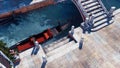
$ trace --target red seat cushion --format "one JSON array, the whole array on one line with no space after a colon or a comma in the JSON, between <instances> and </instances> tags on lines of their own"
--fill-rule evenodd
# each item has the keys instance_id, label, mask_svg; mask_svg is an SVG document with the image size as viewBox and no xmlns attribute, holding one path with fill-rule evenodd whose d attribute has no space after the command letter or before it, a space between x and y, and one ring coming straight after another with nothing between
<instances>
[{"instance_id":1,"label":"red seat cushion","mask_svg":"<svg viewBox=\"0 0 120 68\"><path fill-rule=\"evenodd\" d=\"M48 28L47 33L49 36L49 37L53 37L53 35L50 29L49 30Z\"/></svg>"},{"instance_id":2,"label":"red seat cushion","mask_svg":"<svg viewBox=\"0 0 120 68\"><path fill-rule=\"evenodd\" d=\"M35 45L30 42L29 42L27 43L26 43L22 45L18 45L17 47L19 52L23 51L30 48L34 46Z\"/></svg>"},{"instance_id":3,"label":"red seat cushion","mask_svg":"<svg viewBox=\"0 0 120 68\"><path fill-rule=\"evenodd\" d=\"M39 37L41 38L36 39L39 43L43 43L45 40L45 38L43 37Z\"/></svg>"},{"instance_id":4,"label":"red seat cushion","mask_svg":"<svg viewBox=\"0 0 120 68\"><path fill-rule=\"evenodd\" d=\"M44 35L45 39L49 39L50 38L48 34L46 33L44 33Z\"/></svg>"}]
</instances>

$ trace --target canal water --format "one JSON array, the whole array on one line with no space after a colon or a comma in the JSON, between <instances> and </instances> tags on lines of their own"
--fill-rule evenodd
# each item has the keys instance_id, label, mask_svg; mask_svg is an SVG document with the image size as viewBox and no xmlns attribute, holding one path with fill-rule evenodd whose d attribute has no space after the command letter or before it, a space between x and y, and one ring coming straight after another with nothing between
<instances>
[{"instance_id":1,"label":"canal water","mask_svg":"<svg viewBox=\"0 0 120 68\"><path fill-rule=\"evenodd\" d=\"M58 25L58 21L62 24L68 23L68 21L73 21L74 23L78 23L83 22L80 20L82 20L79 13L77 9L72 2L68 0L68 1L63 2L61 1L58 2L62 2L55 5L53 5L39 9L29 12L24 14L18 15L11 21L9 21L9 23L2 25L0 25L0 40L3 40L6 44L7 42L7 46L9 47L13 45L19 41L24 39L32 35L39 33L48 28L50 28L54 27Z\"/></svg>"},{"instance_id":2,"label":"canal water","mask_svg":"<svg viewBox=\"0 0 120 68\"><path fill-rule=\"evenodd\" d=\"M109 10L111 6L115 6L117 9L120 8L120 0L102 0L102 1L107 9Z\"/></svg>"},{"instance_id":3,"label":"canal water","mask_svg":"<svg viewBox=\"0 0 120 68\"><path fill-rule=\"evenodd\" d=\"M58 25L58 21L62 24L68 23L68 21L72 21L74 23L73 25L79 26L79 23L83 22L82 21L81 17L79 13L79 12L75 6L71 1L72 0L59 0L59 2L62 2L55 5L53 5L43 8L39 9L23 14L15 16L15 18L13 20L9 21L9 23L2 25L0 25L0 40L3 40L6 44L7 42L7 46L9 47L22 40L34 34L40 33L41 32L48 28L50 28L54 27ZM120 8L120 0L103 0L103 2L109 11L110 6L111 7L112 6L117 6L115 7ZM67 34L66 30L65 32L61 33L61 35ZM57 39L59 38L55 38L53 39ZM2 12L1 9L0 11Z\"/></svg>"},{"instance_id":4,"label":"canal water","mask_svg":"<svg viewBox=\"0 0 120 68\"><path fill-rule=\"evenodd\" d=\"M9 11L17 9L23 6L25 6L29 5L32 1L33 0L0 0L0 15L2 13L9 12Z\"/></svg>"}]
</instances>

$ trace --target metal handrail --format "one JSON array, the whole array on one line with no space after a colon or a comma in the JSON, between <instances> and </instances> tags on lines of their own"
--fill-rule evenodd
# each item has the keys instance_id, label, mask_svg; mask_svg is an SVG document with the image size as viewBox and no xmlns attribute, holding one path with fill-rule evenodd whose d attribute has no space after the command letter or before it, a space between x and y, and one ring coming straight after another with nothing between
<instances>
[{"instance_id":1,"label":"metal handrail","mask_svg":"<svg viewBox=\"0 0 120 68\"><path fill-rule=\"evenodd\" d=\"M85 15L87 18L88 16L88 15L84 8L82 7L82 3L80 2L77 3L81 6L80 7Z\"/></svg>"},{"instance_id":2,"label":"metal handrail","mask_svg":"<svg viewBox=\"0 0 120 68\"><path fill-rule=\"evenodd\" d=\"M85 17L89 17L89 16L85 10L82 6L81 4L83 3L79 2L78 1L80 0L75 1L77 0L72 0L79 10L80 12L80 9L83 14L84 12ZM79 8L78 6L79 3Z\"/></svg>"},{"instance_id":3,"label":"metal handrail","mask_svg":"<svg viewBox=\"0 0 120 68\"><path fill-rule=\"evenodd\" d=\"M97 0L100 4L106 13L108 12L108 11L104 5L101 0Z\"/></svg>"}]
</instances>

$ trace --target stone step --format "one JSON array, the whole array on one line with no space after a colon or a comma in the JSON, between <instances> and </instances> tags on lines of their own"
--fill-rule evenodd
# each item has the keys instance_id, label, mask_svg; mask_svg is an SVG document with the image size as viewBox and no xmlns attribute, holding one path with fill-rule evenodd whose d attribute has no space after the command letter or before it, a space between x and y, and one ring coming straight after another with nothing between
<instances>
[{"instance_id":1,"label":"stone step","mask_svg":"<svg viewBox=\"0 0 120 68\"><path fill-rule=\"evenodd\" d=\"M102 8L98 8L100 9L97 9L91 12L91 14L89 11L88 15L92 14L96 14L100 12L104 12Z\"/></svg>"},{"instance_id":2,"label":"stone step","mask_svg":"<svg viewBox=\"0 0 120 68\"><path fill-rule=\"evenodd\" d=\"M82 3L86 2L86 0L77 0L80 1Z\"/></svg>"},{"instance_id":3,"label":"stone step","mask_svg":"<svg viewBox=\"0 0 120 68\"><path fill-rule=\"evenodd\" d=\"M101 26L100 25L108 22L108 19L104 19L98 22L94 23L94 27L92 28L96 28L97 26Z\"/></svg>"},{"instance_id":4,"label":"stone step","mask_svg":"<svg viewBox=\"0 0 120 68\"><path fill-rule=\"evenodd\" d=\"M85 9L91 8L95 6L99 6L98 5L100 6L98 2L93 2L93 3L83 6Z\"/></svg>"},{"instance_id":5,"label":"stone step","mask_svg":"<svg viewBox=\"0 0 120 68\"><path fill-rule=\"evenodd\" d=\"M105 24L101 24L100 26L92 27L94 28L90 30L92 31L96 31L101 29L109 25L108 23L103 23Z\"/></svg>"},{"instance_id":6,"label":"stone step","mask_svg":"<svg viewBox=\"0 0 120 68\"><path fill-rule=\"evenodd\" d=\"M73 41L70 42L65 44L60 47L53 50L47 53L46 52L47 57L49 57L58 53L64 50L66 50L66 48L76 43Z\"/></svg>"},{"instance_id":7,"label":"stone step","mask_svg":"<svg viewBox=\"0 0 120 68\"><path fill-rule=\"evenodd\" d=\"M109 21L108 19L104 19L94 24L94 28L100 25L105 23L110 24L114 22L115 21L111 20Z\"/></svg>"},{"instance_id":8,"label":"stone step","mask_svg":"<svg viewBox=\"0 0 120 68\"><path fill-rule=\"evenodd\" d=\"M94 14L96 18L97 17L98 17L105 14L102 10L101 12Z\"/></svg>"},{"instance_id":9,"label":"stone step","mask_svg":"<svg viewBox=\"0 0 120 68\"><path fill-rule=\"evenodd\" d=\"M95 23L102 20L103 19L107 18L107 15L105 14L103 15L102 15L94 19L94 21Z\"/></svg>"},{"instance_id":10,"label":"stone step","mask_svg":"<svg viewBox=\"0 0 120 68\"><path fill-rule=\"evenodd\" d=\"M85 1L81 1L81 2L83 6L96 2L96 1L91 0L87 0Z\"/></svg>"},{"instance_id":11,"label":"stone step","mask_svg":"<svg viewBox=\"0 0 120 68\"><path fill-rule=\"evenodd\" d=\"M91 12L97 9L101 8L101 6L99 5L97 6L95 6L91 8L85 10L88 12Z\"/></svg>"},{"instance_id":12,"label":"stone step","mask_svg":"<svg viewBox=\"0 0 120 68\"><path fill-rule=\"evenodd\" d=\"M105 14L102 10L101 12L99 12L93 15L95 15L95 18L99 17ZM90 15L90 13L87 15L91 16L92 12Z\"/></svg>"},{"instance_id":13,"label":"stone step","mask_svg":"<svg viewBox=\"0 0 120 68\"><path fill-rule=\"evenodd\" d=\"M50 62L64 55L70 51L71 51L77 48L78 46L77 45L79 44L77 44L73 41L70 42L54 50L49 52L49 53L46 54L48 58L48 60L47 58L48 62Z\"/></svg>"},{"instance_id":14,"label":"stone step","mask_svg":"<svg viewBox=\"0 0 120 68\"><path fill-rule=\"evenodd\" d=\"M65 40L55 44L50 47L44 48L45 53L47 53L57 48L66 44L67 43L69 43L70 39L67 39Z\"/></svg>"},{"instance_id":15,"label":"stone step","mask_svg":"<svg viewBox=\"0 0 120 68\"><path fill-rule=\"evenodd\" d=\"M56 42L53 42L50 44L44 46L44 48L50 47L58 43L67 39L67 37L64 37L60 39L55 41Z\"/></svg>"}]
</instances>

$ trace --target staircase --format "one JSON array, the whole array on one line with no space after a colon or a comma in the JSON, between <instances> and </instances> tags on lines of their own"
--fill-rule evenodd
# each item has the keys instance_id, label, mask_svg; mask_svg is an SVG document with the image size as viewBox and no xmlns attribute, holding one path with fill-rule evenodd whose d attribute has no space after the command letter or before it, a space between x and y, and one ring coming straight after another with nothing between
<instances>
[{"instance_id":1,"label":"staircase","mask_svg":"<svg viewBox=\"0 0 120 68\"><path fill-rule=\"evenodd\" d=\"M78 6L80 10L84 12L83 15L86 17L91 17L91 16L93 13L95 17L93 21L94 23L93 22L94 25L92 29L90 30L94 31L98 30L112 23L111 21L110 23L109 17L108 19L107 12L108 12L106 8L104 6L101 0L72 0L73 2L77 7L78 9Z\"/></svg>"},{"instance_id":2,"label":"staircase","mask_svg":"<svg viewBox=\"0 0 120 68\"><path fill-rule=\"evenodd\" d=\"M73 50L76 50L74 49L78 48L78 42L77 45L74 41L70 41L72 42L67 43L60 47L55 49L54 50L49 52L46 54L48 58L49 63L50 62L60 57L61 57L66 54Z\"/></svg>"},{"instance_id":3,"label":"staircase","mask_svg":"<svg viewBox=\"0 0 120 68\"><path fill-rule=\"evenodd\" d=\"M50 44L46 45L43 47L44 51L46 54L52 51L53 50L54 50L60 47L65 45L66 44L71 42L72 40L69 39L71 38L65 37L62 38Z\"/></svg>"},{"instance_id":4,"label":"staircase","mask_svg":"<svg viewBox=\"0 0 120 68\"><path fill-rule=\"evenodd\" d=\"M69 39L66 37L64 37L50 44L44 46L44 49L45 53L49 53L48 52L53 50L69 42Z\"/></svg>"},{"instance_id":5,"label":"staircase","mask_svg":"<svg viewBox=\"0 0 120 68\"><path fill-rule=\"evenodd\" d=\"M61 57L66 54L67 54L72 51L79 47L79 43L76 43L74 40L72 40L66 36L64 37L63 37L54 42L51 43L47 45L43 46L43 49L47 57L48 62L52 62L52 61ZM75 38L77 42L79 42L80 38L81 40L82 33L82 29L79 27L78 27L74 29L74 32L73 37Z\"/></svg>"},{"instance_id":6,"label":"staircase","mask_svg":"<svg viewBox=\"0 0 120 68\"><path fill-rule=\"evenodd\" d=\"M67 37L64 37L50 44L46 45L43 47L44 51L45 52L47 57L48 57L49 62L50 62L55 59L63 55L65 54L63 53L66 53L69 49L71 47L72 48L74 44L75 46L75 41L71 40ZM68 50L66 50L67 48Z\"/></svg>"}]
</instances>

